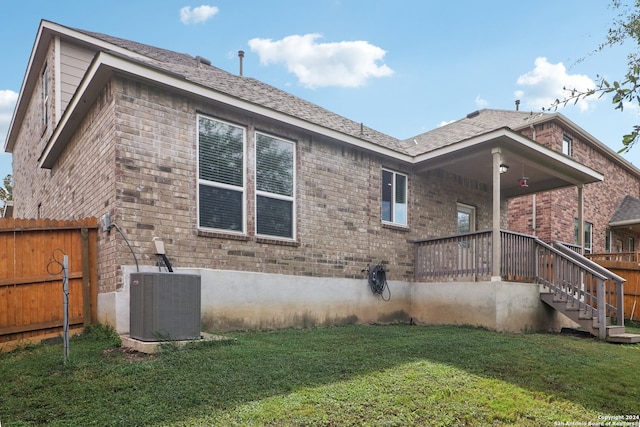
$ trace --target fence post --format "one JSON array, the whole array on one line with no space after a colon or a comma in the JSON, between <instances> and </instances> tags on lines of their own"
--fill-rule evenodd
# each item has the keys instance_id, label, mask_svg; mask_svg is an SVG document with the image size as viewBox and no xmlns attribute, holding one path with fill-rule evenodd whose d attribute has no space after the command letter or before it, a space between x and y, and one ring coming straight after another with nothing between
<instances>
[{"instance_id":1,"label":"fence post","mask_svg":"<svg viewBox=\"0 0 640 427\"><path fill-rule=\"evenodd\" d=\"M83 312L83 322L85 327L91 324L91 291L90 268L89 248L88 229L83 227L81 230L81 239L82 277Z\"/></svg>"},{"instance_id":2,"label":"fence post","mask_svg":"<svg viewBox=\"0 0 640 427\"><path fill-rule=\"evenodd\" d=\"M597 304L598 312L599 334L599 339L606 340L606 305L607 307L606 298L605 281L597 277Z\"/></svg>"},{"instance_id":3,"label":"fence post","mask_svg":"<svg viewBox=\"0 0 640 427\"><path fill-rule=\"evenodd\" d=\"M615 287L616 303L617 325L620 326L624 326L624 283L614 279Z\"/></svg>"}]
</instances>

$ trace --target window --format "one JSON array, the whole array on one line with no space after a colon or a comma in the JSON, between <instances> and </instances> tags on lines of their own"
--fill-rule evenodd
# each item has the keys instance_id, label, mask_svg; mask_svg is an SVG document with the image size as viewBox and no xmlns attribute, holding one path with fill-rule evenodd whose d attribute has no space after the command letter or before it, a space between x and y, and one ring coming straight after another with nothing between
<instances>
[{"instance_id":1,"label":"window","mask_svg":"<svg viewBox=\"0 0 640 427\"><path fill-rule=\"evenodd\" d=\"M592 234L593 224L585 221L584 226L585 248L584 248L586 253L592 253ZM578 238L578 219L574 219L574 243L577 245L581 244Z\"/></svg>"},{"instance_id":2,"label":"window","mask_svg":"<svg viewBox=\"0 0 640 427\"><path fill-rule=\"evenodd\" d=\"M605 233L605 252L609 253L612 252L611 244L612 242L612 233L610 229L607 229Z\"/></svg>"},{"instance_id":3,"label":"window","mask_svg":"<svg viewBox=\"0 0 640 427\"><path fill-rule=\"evenodd\" d=\"M472 206L459 203L457 205L457 233L459 234L475 232L476 230L475 218L476 214L476 208Z\"/></svg>"},{"instance_id":4,"label":"window","mask_svg":"<svg viewBox=\"0 0 640 427\"><path fill-rule=\"evenodd\" d=\"M566 155L571 157L573 154L572 139L566 135L563 135L562 148L562 153Z\"/></svg>"},{"instance_id":5,"label":"window","mask_svg":"<svg viewBox=\"0 0 640 427\"><path fill-rule=\"evenodd\" d=\"M635 252L635 242L634 238L630 237L628 239L628 252Z\"/></svg>"},{"instance_id":6,"label":"window","mask_svg":"<svg viewBox=\"0 0 640 427\"><path fill-rule=\"evenodd\" d=\"M295 230L295 207L294 198L295 190L294 186L295 178L295 147L293 143L256 132L256 231L257 235L294 239Z\"/></svg>"},{"instance_id":7,"label":"window","mask_svg":"<svg viewBox=\"0 0 640 427\"><path fill-rule=\"evenodd\" d=\"M383 221L405 226L407 225L407 176L399 173L382 169L382 198L381 215Z\"/></svg>"},{"instance_id":8,"label":"window","mask_svg":"<svg viewBox=\"0 0 640 427\"><path fill-rule=\"evenodd\" d=\"M42 74L42 111L43 125L45 128L48 124L48 118L49 114L48 107L49 96L48 81L48 68L45 64Z\"/></svg>"},{"instance_id":9,"label":"window","mask_svg":"<svg viewBox=\"0 0 640 427\"><path fill-rule=\"evenodd\" d=\"M244 168L245 132L243 128L199 115L198 120L198 221L199 227L240 233L245 233L245 189Z\"/></svg>"}]
</instances>

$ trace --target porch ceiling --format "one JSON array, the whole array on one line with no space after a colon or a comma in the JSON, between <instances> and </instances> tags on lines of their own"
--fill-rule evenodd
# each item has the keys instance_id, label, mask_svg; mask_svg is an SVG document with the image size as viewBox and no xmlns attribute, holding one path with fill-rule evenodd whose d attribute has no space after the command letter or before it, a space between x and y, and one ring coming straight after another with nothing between
<instances>
[{"instance_id":1,"label":"porch ceiling","mask_svg":"<svg viewBox=\"0 0 640 427\"><path fill-rule=\"evenodd\" d=\"M577 162L569 157L549 149L507 128L502 128L416 156L415 160L416 172L440 169L492 186L493 168L493 159L492 150L498 147L501 151L502 163L509 166L508 172L501 174L501 197L509 198L572 186L602 181L602 174ZM527 178L528 187L522 187L519 182L523 176Z\"/></svg>"}]
</instances>

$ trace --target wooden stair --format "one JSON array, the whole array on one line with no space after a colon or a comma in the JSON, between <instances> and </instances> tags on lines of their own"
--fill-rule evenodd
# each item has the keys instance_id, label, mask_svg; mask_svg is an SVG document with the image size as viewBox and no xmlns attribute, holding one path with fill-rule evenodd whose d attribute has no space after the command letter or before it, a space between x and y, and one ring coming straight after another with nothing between
<instances>
[{"instance_id":1,"label":"wooden stair","mask_svg":"<svg viewBox=\"0 0 640 427\"><path fill-rule=\"evenodd\" d=\"M579 304L573 298L566 294L549 291L547 288L541 288L540 297L543 302L560 312L581 326L586 331L595 337L599 337L600 325L598 321L596 309L584 304ZM640 334L636 334L626 333L624 326L610 325L610 318L606 318L606 335L605 340L608 342L629 344L640 343Z\"/></svg>"}]
</instances>

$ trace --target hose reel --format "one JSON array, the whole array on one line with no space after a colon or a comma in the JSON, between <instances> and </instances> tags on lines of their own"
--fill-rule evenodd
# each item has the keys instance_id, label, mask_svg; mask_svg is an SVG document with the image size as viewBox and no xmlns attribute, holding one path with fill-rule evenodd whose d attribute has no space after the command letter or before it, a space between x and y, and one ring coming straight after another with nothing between
<instances>
[{"instance_id":1,"label":"hose reel","mask_svg":"<svg viewBox=\"0 0 640 427\"><path fill-rule=\"evenodd\" d=\"M372 292L375 294L379 294L384 301L389 301L391 296L390 290L387 283L385 266L381 263L371 266L370 266L362 271L368 273L368 282ZM384 294L385 288L386 290L386 298Z\"/></svg>"}]
</instances>

